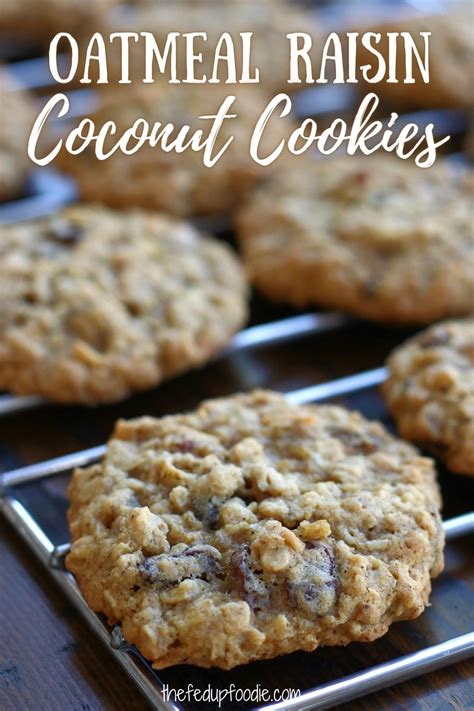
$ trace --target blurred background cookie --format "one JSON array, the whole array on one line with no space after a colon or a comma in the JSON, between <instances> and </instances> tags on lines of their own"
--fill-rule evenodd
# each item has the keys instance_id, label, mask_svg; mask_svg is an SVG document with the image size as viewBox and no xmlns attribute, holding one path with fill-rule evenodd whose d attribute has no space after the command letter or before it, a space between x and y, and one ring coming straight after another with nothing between
<instances>
[{"instance_id":1,"label":"blurred background cookie","mask_svg":"<svg viewBox=\"0 0 474 711\"><path fill-rule=\"evenodd\" d=\"M417 83L390 83L383 81L376 84L367 84L365 89L377 92L387 106L432 108L437 107L474 107L474 83L473 78L474 56L474 5L468 1L450 3L449 12L434 14L421 13L401 15L398 21L382 22L360 28L360 32L371 31L381 34L381 42L375 46L380 53L388 58L388 42L385 32L410 32L421 57L424 55L424 41L419 32L431 32L429 43L429 63L430 80L427 84L421 80L414 60L414 75ZM373 55L361 46L358 58L359 65L372 64L374 60ZM398 42L397 65L401 67L405 65L402 42Z\"/></svg>"},{"instance_id":2,"label":"blurred background cookie","mask_svg":"<svg viewBox=\"0 0 474 711\"><path fill-rule=\"evenodd\" d=\"M202 60L196 63L196 76L211 76L215 58L215 48L223 32L229 34L233 40L237 67L241 67L243 54L240 32L252 32L252 66L260 69L260 88L272 94L298 87L287 83L289 76L289 43L286 37L287 33L295 31L311 32L317 42L320 30L313 14L294 4L257 0L253 2L216 2L212 0L203 0L199 2L157 3L148 2L132 7L121 6L103 17L100 30L104 34L115 32L141 32L145 30L153 34L159 47L163 47L169 33L175 32L183 34L205 32L208 39L195 38L196 53L202 53ZM143 43L141 39L137 44L130 43L130 77L139 81L143 79L144 63ZM116 42L107 49L111 75L117 81L121 74L121 46ZM186 46L182 37L178 43L177 59L178 75L183 76L186 71ZM227 79L225 62L221 62L218 78ZM164 84L169 74L157 75L157 81ZM88 40L85 34L83 41Z\"/></svg>"},{"instance_id":3,"label":"blurred background cookie","mask_svg":"<svg viewBox=\"0 0 474 711\"><path fill-rule=\"evenodd\" d=\"M161 215L136 211L127 213L81 205L44 219L0 228L0 388L20 394L37 394L57 402L92 404L117 401L136 391L152 387L164 379L203 363L223 347L246 318L246 285L238 262L226 245L201 235L189 225Z\"/></svg>"},{"instance_id":4,"label":"blurred background cookie","mask_svg":"<svg viewBox=\"0 0 474 711\"><path fill-rule=\"evenodd\" d=\"M8 200L17 197L24 191L26 176L32 165L27 154L27 147L28 139L35 117L35 109L33 101L29 94L14 81L6 68L0 66L0 102L1 110L0 133L0 201Z\"/></svg>"},{"instance_id":5,"label":"blurred background cookie","mask_svg":"<svg viewBox=\"0 0 474 711\"><path fill-rule=\"evenodd\" d=\"M219 133L213 155L217 154L230 138L234 137L229 147L215 165L210 167L203 164L203 152L188 148L183 152L165 151L158 145L145 144L137 153L126 155L119 150L102 162L96 158L93 144L81 154L71 155L63 151L61 158L62 167L76 177L82 200L96 200L115 207L139 206L163 211L178 215L216 215L227 212L239 204L245 194L260 180L272 171L259 166L250 156L250 141L256 123L270 99L258 86L198 85L166 85L161 86L123 87L111 89L103 94L103 106L91 117L99 128L108 120L115 121L117 132L106 142L106 148L114 143L120 135L140 118L152 123L159 121L163 127L172 122L175 127L171 135L175 139L184 125L190 126L189 140L195 131L201 129L205 138L209 133L213 121L198 117L215 114L228 95L236 96L236 100L228 112L238 117L225 120ZM262 154L270 153L288 134L293 126L291 117L281 119L276 113L267 123L261 145Z\"/></svg>"},{"instance_id":6,"label":"blurred background cookie","mask_svg":"<svg viewBox=\"0 0 474 711\"><path fill-rule=\"evenodd\" d=\"M12 36L31 41L40 46L47 45L54 35L59 32L71 32L75 34L81 30L82 26L96 23L101 15L114 5L118 4L118 0L2 0L0 10L0 32L8 36Z\"/></svg>"},{"instance_id":7,"label":"blurred background cookie","mask_svg":"<svg viewBox=\"0 0 474 711\"><path fill-rule=\"evenodd\" d=\"M363 317L383 322L403 324L428 323L445 316L467 314L473 312L474 232L472 200L474 173L457 170L440 159L429 169L423 171L406 161L379 156L369 158L340 156L330 159L299 162L281 170L251 197L238 216L237 227L243 255L251 281L267 298L300 306L318 304L331 308L346 310Z\"/></svg>"}]
</instances>

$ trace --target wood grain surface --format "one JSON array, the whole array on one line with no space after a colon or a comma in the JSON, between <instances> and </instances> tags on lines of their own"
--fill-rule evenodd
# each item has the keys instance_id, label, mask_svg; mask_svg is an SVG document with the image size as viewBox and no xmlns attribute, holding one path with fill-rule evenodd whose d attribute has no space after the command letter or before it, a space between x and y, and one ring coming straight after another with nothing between
<instances>
[{"instance_id":1,"label":"wood grain surface","mask_svg":"<svg viewBox=\"0 0 474 711\"><path fill-rule=\"evenodd\" d=\"M203 398L261 386L285 391L380 365L390 349L407 335L406 331L384 329L364 324L357 324L343 331L311 336L293 343L234 355L116 406L94 409L49 407L0 419L0 467L2 471L101 443L106 439L117 417L169 413L193 407ZM147 705L105 648L92 634L10 526L0 520L0 709L7 711L72 709L79 711L145 709ZM472 560L472 538L466 537L448 545L445 571L435 583L431 607L416 621L395 624L384 638L371 644L354 644L342 649L322 649L312 653L299 653L238 668L230 672L177 666L159 673L164 682L179 689L190 683L201 689L210 684L221 689L232 683L245 688L296 688L305 689L474 629L474 578ZM473 661L458 664L343 706L348 710L399 709L442 711L474 708ZM67 540L65 487L67 475L22 487L17 492L56 544ZM446 517L472 509L474 482L441 472ZM387 420L385 408L377 393L369 391L342 402L362 410L367 416ZM254 303L252 312L256 321L274 319L288 313ZM211 711L215 705L188 703L186 709ZM233 704L222 706L228 710L249 708Z\"/></svg>"}]
</instances>

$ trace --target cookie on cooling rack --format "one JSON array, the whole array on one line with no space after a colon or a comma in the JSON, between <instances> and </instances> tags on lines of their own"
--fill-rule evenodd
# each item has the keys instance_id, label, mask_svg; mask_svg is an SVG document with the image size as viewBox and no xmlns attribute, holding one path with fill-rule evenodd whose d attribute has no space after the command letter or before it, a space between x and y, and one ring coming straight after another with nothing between
<instances>
[{"instance_id":1,"label":"cookie on cooling rack","mask_svg":"<svg viewBox=\"0 0 474 711\"><path fill-rule=\"evenodd\" d=\"M121 623L123 635L159 668L184 663L226 668L299 650L310 651L321 645L344 645L352 641L370 641L383 635L393 621L417 617L427 604L433 578L443 569L443 532L439 513L440 499L432 460L420 457L415 448L389 435L380 423L366 421L360 414L333 406L293 406L277 393L255 392L205 402L191 414L118 422L102 463L75 472L69 490L70 501L69 520L73 543L67 562L92 610L105 614L111 623Z\"/></svg>"},{"instance_id":2,"label":"cookie on cooling rack","mask_svg":"<svg viewBox=\"0 0 474 711\"><path fill-rule=\"evenodd\" d=\"M394 417L402 436L423 446L441 458L452 471L474 476L474 319L448 321L434 325L396 349L388 360L389 378L383 386L383 392L390 410Z\"/></svg>"},{"instance_id":3,"label":"cookie on cooling rack","mask_svg":"<svg viewBox=\"0 0 474 711\"><path fill-rule=\"evenodd\" d=\"M238 97L228 113L237 114L237 118L224 120L213 154L215 156L231 138L232 142L215 166L209 167L203 164L203 152L188 149L180 153L164 151L160 145L153 147L146 145L130 156L118 151L104 161L97 160L93 146L79 155L61 154L62 167L76 178L82 199L102 202L112 207L139 206L156 209L180 216L215 216L233 209L254 184L270 171L257 165L250 156L250 143L255 124L270 100L258 87L231 87L224 85L159 85L122 90L114 89L103 94L104 103L93 117L99 127L111 119L117 126L117 135L121 135L141 117L152 125L159 120L163 126L171 122L175 126L174 137L184 125L190 126L190 137L197 130L203 130L206 138L211 128L211 121L198 117L216 114L223 101L230 95ZM261 150L269 152L293 129L292 120L273 117L267 124ZM111 136L110 144L117 139Z\"/></svg>"},{"instance_id":4,"label":"cookie on cooling rack","mask_svg":"<svg viewBox=\"0 0 474 711\"><path fill-rule=\"evenodd\" d=\"M377 48L386 58L389 54L387 32L409 32L415 41L415 46L421 57L424 57L424 41L420 32L431 32L429 43L429 82L424 82L416 72L416 61L414 71L415 83L405 83L399 73L399 83L382 82L366 86L375 92L389 105L399 105L403 107L425 107L431 109L435 107L472 107L474 103L474 85L472 79L472 68L474 64L474 44L472 28L474 16L471 0L464 0L463 2L451 3L444 13L429 15L421 13L412 14L387 23L378 23L372 27L364 27L359 32L374 31L381 34L381 42ZM373 55L360 45L358 57L358 66L373 65ZM398 38L397 67L405 67L404 43Z\"/></svg>"},{"instance_id":5,"label":"cookie on cooling rack","mask_svg":"<svg viewBox=\"0 0 474 711\"><path fill-rule=\"evenodd\" d=\"M474 173L458 171L440 160L428 170L419 169L405 161L380 156L368 158L343 156L324 160L301 162L278 172L273 179L252 195L238 217L237 224L243 255L251 280L268 298L301 306L315 304L348 311L365 318L392 323L428 323L443 317L468 314L473 311L474 242L472 201Z\"/></svg>"},{"instance_id":6,"label":"cookie on cooling rack","mask_svg":"<svg viewBox=\"0 0 474 711\"><path fill-rule=\"evenodd\" d=\"M19 196L24 190L26 177L31 165L27 155L28 138L35 118L33 103L27 93L13 81L6 69L0 66L0 100L1 110L0 133L0 201L8 200Z\"/></svg>"},{"instance_id":7,"label":"cookie on cooling rack","mask_svg":"<svg viewBox=\"0 0 474 711\"><path fill-rule=\"evenodd\" d=\"M66 209L57 215L27 223L0 227L0 388L19 394L36 394L58 402L94 404L119 400L134 392L154 386L164 379L203 363L225 345L244 320L246 312L246 287L239 263L226 245L201 235L188 224L162 215L142 211L118 212L95 206L83 205Z\"/></svg>"}]
</instances>

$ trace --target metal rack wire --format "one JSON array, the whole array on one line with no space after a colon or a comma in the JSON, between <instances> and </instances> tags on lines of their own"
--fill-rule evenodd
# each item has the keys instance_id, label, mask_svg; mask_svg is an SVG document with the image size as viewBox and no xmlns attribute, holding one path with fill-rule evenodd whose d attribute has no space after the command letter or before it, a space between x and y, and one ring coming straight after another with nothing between
<instances>
[{"instance_id":1,"label":"metal rack wire","mask_svg":"<svg viewBox=\"0 0 474 711\"><path fill-rule=\"evenodd\" d=\"M72 575L64 569L63 560L69 549L68 541L56 547L17 497L14 490L17 486L71 471L74 467L87 465L96 461L104 454L106 447L102 445L97 447L4 473L0 478L1 511L51 574L67 597L89 624L92 630L108 647L121 666L153 707L165 711L174 711L177 707L164 698L159 676L153 672L135 648L125 642L118 626L112 630L87 606ZM297 711L328 708L443 667L474 655L474 633L468 633L340 679L327 683L305 692L295 699L264 707L268 711L278 711L285 709ZM385 377L385 370L382 368L290 392L285 395L291 402L300 404L319 401L350 394L378 383ZM444 521L444 527L447 540L474 533L474 512Z\"/></svg>"},{"instance_id":2,"label":"metal rack wire","mask_svg":"<svg viewBox=\"0 0 474 711\"><path fill-rule=\"evenodd\" d=\"M77 199L77 190L73 180L51 168L44 168L33 171L29 177L27 188L27 195L14 201L0 204L0 224L9 224L24 220L42 217L55 211Z\"/></svg>"}]
</instances>

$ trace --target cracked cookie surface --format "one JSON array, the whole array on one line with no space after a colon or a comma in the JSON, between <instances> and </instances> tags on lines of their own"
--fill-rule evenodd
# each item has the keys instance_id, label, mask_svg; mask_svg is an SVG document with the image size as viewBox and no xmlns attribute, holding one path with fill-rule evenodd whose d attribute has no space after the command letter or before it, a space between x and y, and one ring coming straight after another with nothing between
<instances>
[{"instance_id":1,"label":"cracked cookie surface","mask_svg":"<svg viewBox=\"0 0 474 711\"><path fill-rule=\"evenodd\" d=\"M336 406L293 406L277 393L259 392L207 401L190 414L118 422L102 463L75 472L69 490L71 505L68 515L73 543L67 561L89 605L112 623L121 622L123 635L159 668L182 663L226 668L299 650L310 651L321 645L344 645L354 640L370 641L384 634L393 621L418 617L428 602L432 579L443 567L443 534L439 512L440 501L432 460L419 456L415 448L390 436L380 423L366 421L361 415Z\"/></svg>"},{"instance_id":2,"label":"cracked cookie surface","mask_svg":"<svg viewBox=\"0 0 474 711\"><path fill-rule=\"evenodd\" d=\"M383 386L383 392L389 408L396 421L402 436L425 447L446 462L448 468L456 472L474 476L474 318L439 323L417 335L395 350L388 360L389 378Z\"/></svg>"},{"instance_id":3,"label":"cracked cookie surface","mask_svg":"<svg viewBox=\"0 0 474 711\"><path fill-rule=\"evenodd\" d=\"M50 217L26 223L0 227L0 388L20 394L37 394L54 401L94 404L119 400L134 392L155 386L162 380L203 363L222 348L243 323L246 313L246 284L238 261L227 246L213 239L201 236L191 225L159 214L140 211L118 212L95 206L78 205Z\"/></svg>"},{"instance_id":4,"label":"cracked cookie surface","mask_svg":"<svg viewBox=\"0 0 474 711\"><path fill-rule=\"evenodd\" d=\"M296 164L278 172L267 184L253 194L238 216L237 223L243 255L251 281L269 298L302 306L314 303L351 312L362 317L389 323L428 323L444 317L465 315L473 312L474 296L474 217L472 205L474 171L457 171L439 158L437 164L426 170L419 169L405 161L379 156L370 158L345 156Z\"/></svg>"}]
</instances>

